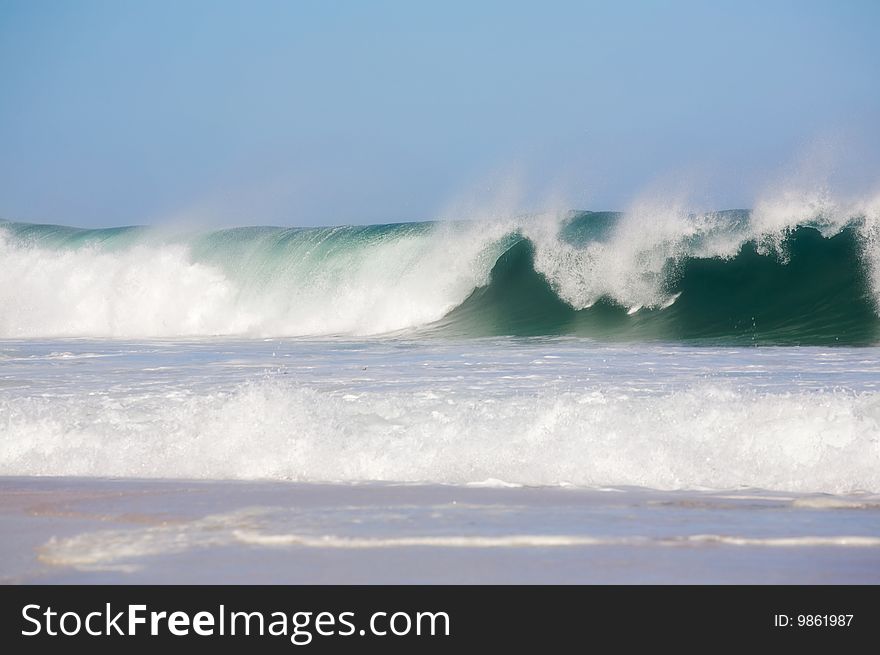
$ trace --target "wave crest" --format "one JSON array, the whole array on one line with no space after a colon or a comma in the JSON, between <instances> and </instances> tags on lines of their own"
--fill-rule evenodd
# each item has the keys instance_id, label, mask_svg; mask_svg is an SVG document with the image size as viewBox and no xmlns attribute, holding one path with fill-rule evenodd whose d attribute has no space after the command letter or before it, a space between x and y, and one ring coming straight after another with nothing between
<instances>
[{"instance_id":1,"label":"wave crest","mask_svg":"<svg viewBox=\"0 0 880 655\"><path fill-rule=\"evenodd\" d=\"M16 224L0 227L0 337L154 337L214 335L270 336L367 335L418 329L461 336L512 334L574 334L602 338L751 340L758 343L876 343L880 334L880 201L843 206L824 201L799 203L783 200L760 204L755 210L689 214L678 208L637 207L626 214L584 212L477 222L449 222L309 229L243 228L171 237L146 229L89 230Z\"/></svg>"}]
</instances>

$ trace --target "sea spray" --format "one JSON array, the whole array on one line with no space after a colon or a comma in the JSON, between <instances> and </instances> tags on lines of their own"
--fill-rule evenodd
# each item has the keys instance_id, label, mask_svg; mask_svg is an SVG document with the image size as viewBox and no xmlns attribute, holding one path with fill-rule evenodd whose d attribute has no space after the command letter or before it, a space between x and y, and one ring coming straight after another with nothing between
<instances>
[{"instance_id":1,"label":"sea spray","mask_svg":"<svg viewBox=\"0 0 880 655\"><path fill-rule=\"evenodd\" d=\"M250 337L406 334L466 336L568 334L611 340L706 340L718 343L815 344L869 344L880 340L880 254L877 203L796 202L785 198L747 211L689 213L681 209L638 205L623 214L585 212L511 217L488 220L304 229L253 227L172 236L144 228L93 230L7 223L0 226L0 337L116 337L245 336Z\"/></svg>"}]
</instances>

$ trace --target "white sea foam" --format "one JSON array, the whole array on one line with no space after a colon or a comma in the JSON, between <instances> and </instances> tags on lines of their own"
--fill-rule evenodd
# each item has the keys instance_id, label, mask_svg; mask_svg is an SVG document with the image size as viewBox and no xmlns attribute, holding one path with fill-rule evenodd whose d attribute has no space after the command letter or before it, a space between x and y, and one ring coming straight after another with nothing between
<instances>
[{"instance_id":1,"label":"white sea foam","mask_svg":"<svg viewBox=\"0 0 880 655\"><path fill-rule=\"evenodd\" d=\"M246 313L229 311L235 300L235 289L219 270L192 261L185 245L169 245L161 247L141 246L111 253L91 246L75 250L61 250L13 245L0 228L0 319L0 337L60 336L188 335L239 331L250 323Z\"/></svg>"},{"instance_id":2,"label":"white sea foam","mask_svg":"<svg viewBox=\"0 0 880 655\"><path fill-rule=\"evenodd\" d=\"M0 229L0 337L150 337L216 335L272 336L277 335L378 334L426 324L439 319L462 301L475 287L486 284L491 267L501 252L500 240L509 230L509 226L478 225L453 227L440 223L427 234L387 235L321 254L318 243L302 242L280 266L270 267L263 252L229 261L220 255L197 262L191 244L145 239L145 243L126 248L103 249L95 245L76 248L57 248L19 242Z\"/></svg>"},{"instance_id":3,"label":"white sea foam","mask_svg":"<svg viewBox=\"0 0 880 655\"><path fill-rule=\"evenodd\" d=\"M875 193L851 197L836 197L825 187L805 187L789 186L780 191L769 193L757 201L750 220L752 237L764 246L764 250L771 250L785 257L784 238L791 229L800 224L809 223L818 229L826 236L833 236L852 223L856 225L862 240L862 257L869 276L869 284L875 303L880 312L880 195Z\"/></svg>"},{"instance_id":4,"label":"white sea foam","mask_svg":"<svg viewBox=\"0 0 880 655\"><path fill-rule=\"evenodd\" d=\"M523 233L536 244L535 268L545 275L561 298L577 309L589 308L604 296L635 312L642 307L658 307L671 305L671 296L666 287L667 265L694 250L688 246L697 236L706 236L718 223L713 215L689 216L682 206L640 205L633 207L617 222L608 239L593 241L579 248L559 239L559 223L545 220L523 226ZM730 248L722 253L716 249L710 256L735 254L736 248Z\"/></svg>"},{"instance_id":5,"label":"white sea foam","mask_svg":"<svg viewBox=\"0 0 880 655\"><path fill-rule=\"evenodd\" d=\"M880 309L880 196L850 199L836 199L826 190L786 189L760 198L746 223L732 224L728 215L716 212L695 212L682 202L648 198L637 201L621 217L607 238L578 247L561 240L559 233L561 218L549 216L523 224L520 231L536 244L535 266L548 280L560 297L576 309L588 308L605 296L634 313L643 308L666 308L675 302L678 296L669 289L668 276L674 264L686 257L725 259L733 257L747 241L757 242L759 252L786 260L785 239L798 225L813 225L827 238L854 224L862 235L864 260L870 276L870 287Z\"/></svg>"},{"instance_id":6,"label":"white sea foam","mask_svg":"<svg viewBox=\"0 0 880 655\"><path fill-rule=\"evenodd\" d=\"M498 397L486 403L478 392L441 391L425 397L406 391L361 392L356 397L268 380L243 384L228 392L173 391L165 394L116 396L84 394L0 398L0 474L198 478L288 479L302 481L424 481L463 484L493 479L524 485L641 486L659 489L756 487L771 490L839 493L880 490L880 393L839 391L766 394L708 384L658 396L632 396L610 391L556 392L550 389Z\"/></svg>"},{"instance_id":7,"label":"white sea foam","mask_svg":"<svg viewBox=\"0 0 880 655\"><path fill-rule=\"evenodd\" d=\"M198 249L199 235L169 237L147 232L116 245L49 246L47 242L15 238L9 228L0 227L0 337L153 337L217 335L274 336L311 335L373 335L426 325L443 317L489 279L490 270L516 233L526 236L535 246L535 266L564 301L581 310L606 297L632 312L669 307L677 298L667 278L684 257L729 258L747 241L756 241L764 252L784 257L785 236L798 224L812 224L829 236L852 224L862 235L862 254L870 284L880 309L880 196L842 200L824 191L787 190L759 198L748 222L732 223L728 214L692 212L685 203L646 199L635 202L616 222L607 235L576 245L561 236L567 214L494 217L468 223L438 223L428 230L383 230L344 243L345 228L319 230L280 242L276 232L236 245L234 233L214 237L235 251L234 256L219 247Z\"/></svg>"}]
</instances>

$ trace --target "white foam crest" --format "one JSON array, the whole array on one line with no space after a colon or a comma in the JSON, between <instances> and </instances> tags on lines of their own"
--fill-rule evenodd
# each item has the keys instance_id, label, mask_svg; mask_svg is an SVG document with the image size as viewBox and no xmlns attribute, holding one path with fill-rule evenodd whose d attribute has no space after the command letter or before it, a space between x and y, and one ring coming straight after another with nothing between
<instances>
[{"instance_id":1,"label":"white foam crest","mask_svg":"<svg viewBox=\"0 0 880 655\"><path fill-rule=\"evenodd\" d=\"M660 489L753 487L781 491L842 493L880 490L880 393L810 392L765 395L710 385L657 397L625 397L602 391L527 394L489 402L448 391L424 397L404 392L370 392L351 397L268 380L243 385L230 392L201 394L189 392L115 399L97 396L8 398L0 402L0 475L50 475L202 478L286 479L302 481L422 481L464 484L492 478L515 484L607 487L631 485Z\"/></svg>"},{"instance_id":2,"label":"white foam crest","mask_svg":"<svg viewBox=\"0 0 880 655\"><path fill-rule=\"evenodd\" d=\"M123 251L103 251L93 246L74 250L58 250L12 244L0 228L0 337L65 336L157 336L232 333L246 329L252 319L240 312L229 312L236 296L234 286L217 269L191 261L187 248L181 245L139 246Z\"/></svg>"},{"instance_id":3,"label":"white foam crest","mask_svg":"<svg viewBox=\"0 0 880 655\"><path fill-rule=\"evenodd\" d=\"M852 198L835 197L827 187L799 188L794 186L762 196L746 222L735 222L722 213L692 211L684 200L673 198L643 198L635 202L619 219L608 237L577 246L565 242L559 234L565 220L562 214L522 223L520 230L536 245L535 266L547 279L558 295L576 309L588 308L601 298L609 298L634 313L643 308L662 309L672 305L677 297L669 289L669 276L678 261L686 257L725 259L735 256L746 242L755 241L760 253L786 260L785 240L796 227L806 225L816 228L828 238L849 226L857 227L862 238L863 257L876 303L880 310L880 195Z\"/></svg>"},{"instance_id":4,"label":"white foam crest","mask_svg":"<svg viewBox=\"0 0 880 655\"><path fill-rule=\"evenodd\" d=\"M104 249L98 245L63 250L18 242L0 230L0 337L50 337L54 336L137 337L221 335L278 336L379 334L425 325L442 318L477 287L488 283L491 269L513 232L520 232L535 244L535 266L562 299L578 310L590 307L601 298L609 298L634 313L643 308L664 309L676 301L669 277L683 257L730 258L748 241L756 241L764 252L785 258L784 241L794 227L809 222L829 236L852 224L861 231L863 262L880 312L880 196L846 200L833 197L825 188L802 190L792 187L760 198L749 220L739 222L719 213L693 213L681 199L642 198L616 220L608 235L575 246L560 235L568 215L562 212L518 218L509 211L479 214L482 219L463 223L441 222L424 231L388 232L326 251L305 242L268 276L259 251L252 261L225 261L221 253L206 261L196 259L184 236L151 236L128 248Z\"/></svg>"},{"instance_id":5,"label":"white foam crest","mask_svg":"<svg viewBox=\"0 0 880 655\"><path fill-rule=\"evenodd\" d=\"M428 324L441 318L466 298L476 287L488 283L491 268L502 251L497 243L509 230L508 226L495 222L460 224L439 223L427 234L402 237L390 235L385 239L323 261L307 269L294 262L294 273L274 281L270 295L272 302L285 307L283 312L266 311L272 318L261 327L263 333L304 335L325 334L346 334L361 335L378 334Z\"/></svg>"},{"instance_id":6,"label":"white foam crest","mask_svg":"<svg viewBox=\"0 0 880 655\"><path fill-rule=\"evenodd\" d=\"M496 243L510 228L499 222L452 226L440 223L427 233L407 236L396 235L344 249L316 261L315 257L290 261L281 274L267 279L250 278L235 267L237 263L211 265L194 260L191 248L186 243L161 243L155 240L124 249L107 250L94 245L73 249L52 249L16 242L0 230L0 337L151 337L205 335L273 336L278 335L375 334L418 326L439 319L459 303L477 286L485 283L501 247Z\"/></svg>"},{"instance_id":7,"label":"white foam crest","mask_svg":"<svg viewBox=\"0 0 880 655\"><path fill-rule=\"evenodd\" d=\"M744 239L721 228L726 226L713 214L692 214L680 203L640 201L621 216L607 240L595 240L579 248L560 239L561 220L547 220L523 225L522 232L536 244L535 266L548 280L558 295L576 309L588 308L604 296L634 312L642 308L666 308L677 298L668 288L669 265L686 255L728 257L735 254Z\"/></svg>"},{"instance_id":8,"label":"white foam crest","mask_svg":"<svg viewBox=\"0 0 880 655\"><path fill-rule=\"evenodd\" d=\"M757 241L761 250L766 253L772 253L785 257L784 242L787 235L797 226L807 224L819 230L825 236L834 236L861 214L859 203L845 202L835 198L826 187L808 188L809 189L787 188L774 194L766 195L758 200L751 215L749 237Z\"/></svg>"},{"instance_id":9,"label":"white foam crest","mask_svg":"<svg viewBox=\"0 0 880 655\"><path fill-rule=\"evenodd\" d=\"M864 203L862 213L864 221L861 230L863 246L863 258L868 274L870 287L874 298L876 311L880 314L880 193Z\"/></svg>"},{"instance_id":10,"label":"white foam crest","mask_svg":"<svg viewBox=\"0 0 880 655\"><path fill-rule=\"evenodd\" d=\"M869 279L869 285L877 307L880 312L880 194L845 197L836 197L825 187L814 188L788 188L761 198L757 203L751 217L751 235L764 249L785 257L784 240L787 234L798 225L808 224L818 229L827 237L833 236L848 226L854 226L858 229L862 243L862 256Z\"/></svg>"}]
</instances>

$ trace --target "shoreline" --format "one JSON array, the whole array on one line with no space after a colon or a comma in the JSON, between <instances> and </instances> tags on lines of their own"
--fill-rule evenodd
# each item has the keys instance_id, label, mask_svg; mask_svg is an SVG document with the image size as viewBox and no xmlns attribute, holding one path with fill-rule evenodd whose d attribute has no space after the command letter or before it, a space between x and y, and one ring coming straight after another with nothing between
<instances>
[{"instance_id":1,"label":"shoreline","mask_svg":"<svg viewBox=\"0 0 880 655\"><path fill-rule=\"evenodd\" d=\"M880 584L880 529L880 496L874 494L836 495L754 491L659 491L638 488L502 487L380 483L334 484L269 481L237 481L2 476L0 480L0 582L5 584L80 583L134 584L138 583L229 584L260 583L324 584L569 583L602 584L754 583L761 584Z\"/></svg>"}]
</instances>

